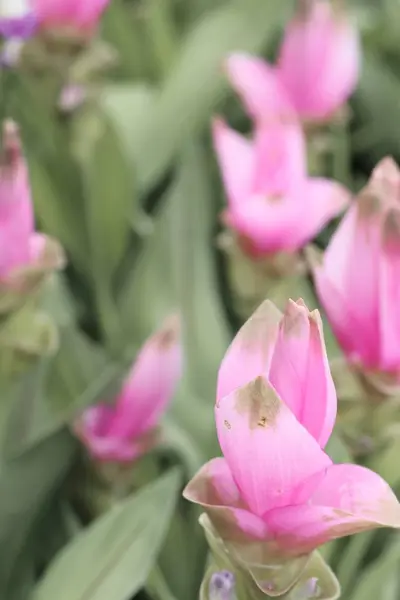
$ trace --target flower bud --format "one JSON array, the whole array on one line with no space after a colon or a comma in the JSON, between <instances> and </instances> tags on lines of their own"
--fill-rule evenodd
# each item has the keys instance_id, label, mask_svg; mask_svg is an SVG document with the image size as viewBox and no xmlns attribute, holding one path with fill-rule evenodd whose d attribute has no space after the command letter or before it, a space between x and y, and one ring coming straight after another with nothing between
<instances>
[{"instance_id":1,"label":"flower bud","mask_svg":"<svg viewBox=\"0 0 400 600\"><path fill-rule=\"evenodd\" d=\"M161 328L148 339L140 351L115 401L115 407L100 404L86 410L75 426L75 430L92 455L100 461L111 462L130 462L154 445L156 428L174 393L182 372L182 353L179 318L171 316L165 322Z\"/></svg>"}]
</instances>

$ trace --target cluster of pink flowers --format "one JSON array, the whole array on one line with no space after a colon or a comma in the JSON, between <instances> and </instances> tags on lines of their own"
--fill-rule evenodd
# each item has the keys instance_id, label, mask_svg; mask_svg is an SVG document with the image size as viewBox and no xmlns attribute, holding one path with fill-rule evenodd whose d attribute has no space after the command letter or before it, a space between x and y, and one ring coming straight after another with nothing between
<instances>
[{"instance_id":1,"label":"cluster of pink flowers","mask_svg":"<svg viewBox=\"0 0 400 600\"><path fill-rule=\"evenodd\" d=\"M242 248L253 258L266 257L282 252L294 253L305 246L327 223L345 209L349 208L323 257L312 261L316 291L349 362L367 371L389 374L400 384L400 321L397 313L400 296L400 171L390 158L379 163L366 187L353 202L349 191L336 182L307 175L305 127L329 121L344 104L357 84L360 58L358 34L344 13L335 13L332 5L324 0L309 1L286 29L276 67L254 57L233 54L226 62L226 71L254 124L254 135L251 141L229 128L221 118L213 120L213 138L228 203L223 215L224 224L236 233ZM332 539L381 526L400 527L400 504L391 489L375 472L354 464L334 464L324 450L336 420L337 400L324 343L321 320L318 311L309 312L303 301L290 301L283 315L267 300L238 332L220 367L215 410L217 433L223 456L207 463L188 485L183 495L189 500L201 505L228 549L245 564L247 556L293 558L302 557Z\"/></svg>"},{"instance_id":2,"label":"cluster of pink flowers","mask_svg":"<svg viewBox=\"0 0 400 600\"><path fill-rule=\"evenodd\" d=\"M303 127L305 121L317 122L330 119L344 103L356 85L359 69L358 33L343 13L335 13L330 3L323 0L315 0L287 26L276 67L272 67L259 58L243 55L233 55L226 60L226 71L231 82L241 97L255 127L254 137L251 142L230 129L220 120L215 121L213 129L214 144L221 169L228 202L228 209L224 215L224 223L237 233L244 249L254 257L268 256L277 252L292 252L300 249L318 233L328 222L345 208L350 199L349 192L337 183L324 179L307 177L306 142Z\"/></svg>"}]
</instances>

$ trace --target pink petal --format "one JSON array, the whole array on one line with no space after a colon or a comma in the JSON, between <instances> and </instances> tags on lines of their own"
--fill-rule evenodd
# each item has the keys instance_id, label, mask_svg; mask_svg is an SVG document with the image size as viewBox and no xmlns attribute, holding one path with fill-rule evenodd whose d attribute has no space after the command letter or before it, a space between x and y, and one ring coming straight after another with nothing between
<instances>
[{"instance_id":1,"label":"pink petal","mask_svg":"<svg viewBox=\"0 0 400 600\"><path fill-rule=\"evenodd\" d=\"M345 297L346 289L347 274L349 262L349 256L351 256L353 248L353 241L357 224L357 205L356 200L347 210L335 232L333 233L328 246L324 254L324 262L326 274L334 283L341 295Z\"/></svg>"},{"instance_id":2,"label":"pink petal","mask_svg":"<svg viewBox=\"0 0 400 600\"><path fill-rule=\"evenodd\" d=\"M182 349L180 339L180 328L179 319L174 316L166 320L162 328L149 338L141 350L136 360L117 400L116 407L116 415L109 432L111 436L122 438L130 438L140 435L154 427L158 422L164 412L174 393L182 373Z\"/></svg>"},{"instance_id":3,"label":"pink petal","mask_svg":"<svg viewBox=\"0 0 400 600\"><path fill-rule=\"evenodd\" d=\"M359 74L360 52L358 34L343 15L334 15L332 8L328 2L316 0L313 4L309 14L294 18L287 27L278 61L278 70L280 79L297 111L304 119L321 119L327 117L344 103L355 88Z\"/></svg>"},{"instance_id":4,"label":"pink petal","mask_svg":"<svg viewBox=\"0 0 400 600\"><path fill-rule=\"evenodd\" d=\"M311 178L306 181L305 185L301 190L301 198L298 198L302 205L302 217L298 222L298 226L292 238L292 244L297 248L305 245L305 243L313 239L332 219L340 214L349 204L351 197L350 192L340 184L326 179L318 178Z\"/></svg>"},{"instance_id":5,"label":"pink petal","mask_svg":"<svg viewBox=\"0 0 400 600\"><path fill-rule=\"evenodd\" d=\"M189 501L199 504L204 508L221 536L224 540L237 539L239 535L249 539L264 539L268 534L264 521L251 513L242 498L226 462L224 458L216 458L205 464L184 489L183 495Z\"/></svg>"},{"instance_id":6,"label":"pink petal","mask_svg":"<svg viewBox=\"0 0 400 600\"><path fill-rule=\"evenodd\" d=\"M380 368L389 371L399 370L400 366L400 252L400 209L391 209L386 216L383 231L383 246L380 264L379 280L380 304L381 345L380 360Z\"/></svg>"},{"instance_id":7,"label":"pink petal","mask_svg":"<svg viewBox=\"0 0 400 600\"><path fill-rule=\"evenodd\" d=\"M237 389L248 383L260 375L268 375L270 363L278 331L279 323L283 314L267 299L254 313L242 327L237 334L226 353L220 366L217 385L217 401L227 396Z\"/></svg>"},{"instance_id":8,"label":"pink petal","mask_svg":"<svg viewBox=\"0 0 400 600\"><path fill-rule=\"evenodd\" d=\"M290 503L295 488L306 478L322 470L331 464L329 457L323 452L316 441L298 421L267 381L262 377L258 377L248 385L223 398L217 403L215 411L218 437L225 458L243 497L253 513L260 516L270 509Z\"/></svg>"},{"instance_id":9,"label":"pink petal","mask_svg":"<svg viewBox=\"0 0 400 600\"><path fill-rule=\"evenodd\" d=\"M358 359L363 348L368 348L369 341L363 326L362 322L359 318L357 313L352 312L353 308L349 304L351 303L346 300L327 274L327 269L323 266L315 266L313 270L315 285L318 298L325 311L333 331L341 347L350 359Z\"/></svg>"},{"instance_id":10,"label":"pink petal","mask_svg":"<svg viewBox=\"0 0 400 600\"><path fill-rule=\"evenodd\" d=\"M22 152L18 129L13 122L7 121L3 128L3 148L2 165L0 169L0 277L4 278L14 269L29 264L29 240L34 228L33 213L29 184L27 167Z\"/></svg>"},{"instance_id":11,"label":"pink petal","mask_svg":"<svg viewBox=\"0 0 400 600\"><path fill-rule=\"evenodd\" d=\"M94 26L99 18L101 13L108 4L110 0L75 0L32 0L32 6L39 21L42 25L51 27L58 26L84 28Z\"/></svg>"},{"instance_id":12,"label":"pink petal","mask_svg":"<svg viewBox=\"0 0 400 600\"><path fill-rule=\"evenodd\" d=\"M379 527L400 527L400 506L395 495L385 481L369 469L356 465L344 464L330 466L324 473L314 476L315 488L307 504L275 509L266 515L267 522L272 529L279 544L295 554L301 554L333 539L362 531Z\"/></svg>"},{"instance_id":13,"label":"pink petal","mask_svg":"<svg viewBox=\"0 0 400 600\"><path fill-rule=\"evenodd\" d=\"M239 94L250 116L258 121L273 121L277 119L295 119L295 113L285 89L281 84L276 70L263 60L246 54L233 54L225 61L225 68L231 84Z\"/></svg>"},{"instance_id":14,"label":"pink petal","mask_svg":"<svg viewBox=\"0 0 400 600\"><path fill-rule=\"evenodd\" d=\"M347 256L345 287L345 296L353 314L357 314L358 320L363 325L364 335L368 342L364 347L359 347L359 353L363 359L365 366L374 368L379 361L380 339L379 310L379 265L381 254L381 240L382 214L380 210L374 206L374 199L360 197L357 202L357 210L356 223L353 232L351 251Z\"/></svg>"},{"instance_id":15,"label":"pink petal","mask_svg":"<svg viewBox=\"0 0 400 600\"><path fill-rule=\"evenodd\" d=\"M300 182L302 182L306 174L306 145L304 135L300 125L296 122L283 124L279 122L262 124L256 128L254 143L255 165L253 190L256 194L267 196L279 196L295 192Z\"/></svg>"},{"instance_id":16,"label":"pink petal","mask_svg":"<svg viewBox=\"0 0 400 600\"><path fill-rule=\"evenodd\" d=\"M48 236L38 233L34 233L29 239L30 255L30 260L31 264L40 262L40 260L46 248L46 245L48 241Z\"/></svg>"},{"instance_id":17,"label":"pink petal","mask_svg":"<svg viewBox=\"0 0 400 600\"><path fill-rule=\"evenodd\" d=\"M395 208L400 206L400 169L392 157L385 157L379 162L373 170L368 186L376 196L377 195L384 208Z\"/></svg>"},{"instance_id":18,"label":"pink petal","mask_svg":"<svg viewBox=\"0 0 400 600\"><path fill-rule=\"evenodd\" d=\"M226 223L233 229L250 240L252 246L258 255L268 254L280 251L291 251L298 248L293 243L294 237L298 229L298 224L304 219L304 211L298 197L287 196L273 197L258 195L248 199L246 203L235 208L226 215Z\"/></svg>"},{"instance_id":19,"label":"pink petal","mask_svg":"<svg viewBox=\"0 0 400 600\"><path fill-rule=\"evenodd\" d=\"M318 311L309 312L302 300L296 303L290 299L281 325L271 364L269 379L281 398L292 411L299 422L303 425L323 448L327 442L333 429L336 416L337 406L336 393L330 371L323 335L322 323Z\"/></svg>"},{"instance_id":20,"label":"pink petal","mask_svg":"<svg viewBox=\"0 0 400 600\"><path fill-rule=\"evenodd\" d=\"M85 410L79 419L79 429L87 435L100 436L106 435L112 423L115 413L114 407L104 404L98 404Z\"/></svg>"},{"instance_id":21,"label":"pink petal","mask_svg":"<svg viewBox=\"0 0 400 600\"><path fill-rule=\"evenodd\" d=\"M223 180L229 204L233 207L247 200L250 196L252 191L251 189L254 167L254 152L251 144L247 139L228 127L222 119L214 119L212 129L214 145L222 175Z\"/></svg>"}]
</instances>

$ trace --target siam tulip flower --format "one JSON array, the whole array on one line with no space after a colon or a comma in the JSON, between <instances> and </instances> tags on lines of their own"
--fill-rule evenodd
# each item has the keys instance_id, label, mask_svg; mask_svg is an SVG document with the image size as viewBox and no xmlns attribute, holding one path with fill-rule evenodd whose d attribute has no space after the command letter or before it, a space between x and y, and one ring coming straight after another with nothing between
<instances>
[{"instance_id":1,"label":"siam tulip flower","mask_svg":"<svg viewBox=\"0 0 400 600\"><path fill-rule=\"evenodd\" d=\"M32 0L32 4L41 27L45 29L65 29L76 30L89 33L93 31L110 0Z\"/></svg>"},{"instance_id":2,"label":"siam tulip flower","mask_svg":"<svg viewBox=\"0 0 400 600\"><path fill-rule=\"evenodd\" d=\"M154 441L154 432L174 393L182 372L182 352L179 320L175 315L166 320L161 328L148 339L140 351L117 398L113 407L105 404L100 404L86 410L79 419L75 427L76 432L86 446L92 456L100 461L109 462L129 462L141 455Z\"/></svg>"},{"instance_id":3,"label":"siam tulip flower","mask_svg":"<svg viewBox=\"0 0 400 600\"><path fill-rule=\"evenodd\" d=\"M269 300L264 303L240 330L226 354L219 371L215 415L218 437L224 458L214 458L202 468L184 490L184 496L203 507L216 531L230 553L241 566L246 566L260 588L269 593L278 594L272 569L272 583L259 569L281 562L283 575L293 582L307 563L307 556L317 547L333 539L382 526L400 527L400 506L394 494L384 480L368 469L354 464L334 464L323 450L331 434L336 415L336 394L329 368L319 311L309 312L304 303L290 301L283 316ZM291 586L287 579L281 590Z\"/></svg>"},{"instance_id":4,"label":"siam tulip flower","mask_svg":"<svg viewBox=\"0 0 400 600\"><path fill-rule=\"evenodd\" d=\"M400 384L400 315L399 311L400 289L400 170L392 159L386 157L376 167L367 186L363 189L344 217L332 238L322 260L313 262L316 290L336 336L349 361L370 374L385 374L388 381L392 379Z\"/></svg>"},{"instance_id":5,"label":"siam tulip flower","mask_svg":"<svg viewBox=\"0 0 400 600\"><path fill-rule=\"evenodd\" d=\"M322 121L330 118L346 101L356 87L360 66L360 53L358 33L343 9L339 13L327 0L311 0L294 18L287 26L280 50L276 67L272 67L260 59L245 55L233 55L227 60L226 68L229 79L243 99L247 109L253 118L264 120L277 115L289 116L295 112L305 121Z\"/></svg>"},{"instance_id":6,"label":"siam tulip flower","mask_svg":"<svg viewBox=\"0 0 400 600\"><path fill-rule=\"evenodd\" d=\"M230 228L238 233L249 253L255 257L283 251L293 252L301 248L310 240L334 217L345 208L350 199L350 194L342 185L326 179L307 177L305 139L298 123L265 123L257 128L253 140L249 141L228 127L221 119L214 121L213 131L214 143L228 200L228 207L223 219Z\"/></svg>"},{"instance_id":7,"label":"siam tulip flower","mask_svg":"<svg viewBox=\"0 0 400 600\"><path fill-rule=\"evenodd\" d=\"M63 253L58 243L42 234L35 232L32 200L30 190L27 166L22 154L18 128L13 122L8 121L4 124L3 133L3 147L0 168L0 292L6 288L17 292L21 292L46 274L65 265Z\"/></svg>"}]
</instances>

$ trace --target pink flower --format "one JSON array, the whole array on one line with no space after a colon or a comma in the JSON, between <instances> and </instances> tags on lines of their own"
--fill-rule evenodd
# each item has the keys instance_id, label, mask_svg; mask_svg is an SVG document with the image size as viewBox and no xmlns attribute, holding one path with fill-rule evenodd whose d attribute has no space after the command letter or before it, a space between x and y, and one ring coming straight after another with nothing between
<instances>
[{"instance_id":1,"label":"pink flower","mask_svg":"<svg viewBox=\"0 0 400 600\"><path fill-rule=\"evenodd\" d=\"M32 6L39 22L45 28L52 28L57 27L68 28L85 31L90 31L96 26L102 14L110 0L32 0Z\"/></svg>"},{"instance_id":2,"label":"pink flower","mask_svg":"<svg viewBox=\"0 0 400 600\"><path fill-rule=\"evenodd\" d=\"M360 53L358 33L343 12L334 14L331 3L324 0L312 0L308 9L297 15L287 26L276 67L272 67L260 59L244 55L232 55L228 60L226 66L228 75L233 85L241 95L249 112L254 118L263 120L277 114L289 115L295 113L305 120L325 120L344 104L356 87L360 66Z\"/></svg>"},{"instance_id":3,"label":"pink flower","mask_svg":"<svg viewBox=\"0 0 400 600\"><path fill-rule=\"evenodd\" d=\"M35 232L33 210L27 167L22 154L18 128L13 122L9 121L4 124L3 135L3 150L0 167L0 287L6 285L18 289L24 286L28 275L43 273L63 266L64 258L61 249L55 241L41 234Z\"/></svg>"},{"instance_id":4,"label":"pink flower","mask_svg":"<svg viewBox=\"0 0 400 600\"><path fill-rule=\"evenodd\" d=\"M392 374L400 379L400 171L392 159L386 158L381 161L373 172L370 181L347 212L332 238L323 258L322 264L316 264L314 270L316 290L337 338L350 360L360 364L364 369Z\"/></svg>"},{"instance_id":5,"label":"pink flower","mask_svg":"<svg viewBox=\"0 0 400 600\"><path fill-rule=\"evenodd\" d=\"M306 177L306 153L304 136L298 123L265 123L256 129L254 140L249 141L231 129L221 120L215 120L213 128L214 144L221 170L228 201L228 208L224 217L225 223L250 242L253 255L263 255L279 251L293 251L300 248L311 239L334 217L348 205L350 195L340 184L326 179Z\"/></svg>"},{"instance_id":6,"label":"pink flower","mask_svg":"<svg viewBox=\"0 0 400 600\"><path fill-rule=\"evenodd\" d=\"M100 461L112 461L121 462L134 460L154 443L154 432L174 393L182 372L182 353L179 320L174 316L166 320L161 328L148 339L140 351L122 388L113 406L100 404L87 409L80 418L75 427L76 432L93 456Z\"/></svg>"},{"instance_id":7,"label":"pink flower","mask_svg":"<svg viewBox=\"0 0 400 600\"><path fill-rule=\"evenodd\" d=\"M309 312L303 301L289 301L284 316L267 300L239 331L223 360L219 373L215 414L218 438L224 457L213 459L202 468L183 491L186 498L204 508L217 532L230 552L244 565L270 565L290 557L300 560L318 546L339 537L382 526L400 527L400 505L388 485L377 475L366 468L350 464L334 464L323 449L331 433L336 417L336 394L329 368L319 311ZM267 585L266 580L257 583L262 587Z\"/></svg>"}]
</instances>

